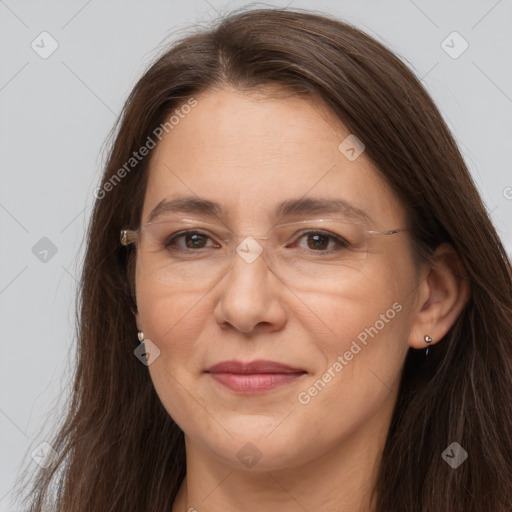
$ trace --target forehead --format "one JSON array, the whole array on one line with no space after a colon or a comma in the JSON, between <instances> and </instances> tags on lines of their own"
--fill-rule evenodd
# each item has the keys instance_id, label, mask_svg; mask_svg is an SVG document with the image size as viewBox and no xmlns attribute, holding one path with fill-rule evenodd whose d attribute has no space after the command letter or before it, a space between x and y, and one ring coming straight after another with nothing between
<instances>
[{"instance_id":1,"label":"forehead","mask_svg":"<svg viewBox=\"0 0 512 512\"><path fill-rule=\"evenodd\" d=\"M283 202L305 198L345 201L364 211L384 225L403 221L403 211L393 192L364 153L355 159L349 159L343 150L350 133L320 101L310 98L279 95L275 98L267 94L255 93L248 94L233 90L211 90L195 97L198 104L179 120L156 147L152 156L143 211L143 222L148 219L151 212L161 201L193 196L220 204L226 220L239 223L270 217Z\"/></svg>"}]
</instances>

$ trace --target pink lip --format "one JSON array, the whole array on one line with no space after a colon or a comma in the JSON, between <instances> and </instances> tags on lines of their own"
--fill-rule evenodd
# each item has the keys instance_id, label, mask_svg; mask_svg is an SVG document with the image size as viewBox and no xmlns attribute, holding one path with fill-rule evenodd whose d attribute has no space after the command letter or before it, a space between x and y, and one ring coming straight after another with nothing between
<instances>
[{"instance_id":1,"label":"pink lip","mask_svg":"<svg viewBox=\"0 0 512 512\"><path fill-rule=\"evenodd\" d=\"M246 363L235 361L227 361L219 363L207 369L205 372L210 374L214 380L231 389L240 393L251 394L267 391L277 388L295 381L307 372L301 369L291 367L280 363L270 361L258 360Z\"/></svg>"}]
</instances>

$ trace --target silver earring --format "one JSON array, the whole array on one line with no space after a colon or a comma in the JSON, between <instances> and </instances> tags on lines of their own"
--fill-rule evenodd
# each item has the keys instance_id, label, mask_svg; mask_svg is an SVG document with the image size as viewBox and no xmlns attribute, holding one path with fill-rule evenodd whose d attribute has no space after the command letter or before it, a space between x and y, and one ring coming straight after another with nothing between
<instances>
[{"instance_id":1,"label":"silver earring","mask_svg":"<svg viewBox=\"0 0 512 512\"><path fill-rule=\"evenodd\" d=\"M144 341L144 334L141 330L139 333L138 331L138 338L141 343L145 342Z\"/></svg>"},{"instance_id":2,"label":"silver earring","mask_svg":"<svg viewBox=\"0 0 512 512\"><path fill-rule=\"evenodd\" d=\"M428 344L430 344L433 340L430 336L426 335L424 337L424 341ZM425 354L425 357L427 357L429 352L429 348L431 347L427 347Z\"/></svg>"}]
</instances>

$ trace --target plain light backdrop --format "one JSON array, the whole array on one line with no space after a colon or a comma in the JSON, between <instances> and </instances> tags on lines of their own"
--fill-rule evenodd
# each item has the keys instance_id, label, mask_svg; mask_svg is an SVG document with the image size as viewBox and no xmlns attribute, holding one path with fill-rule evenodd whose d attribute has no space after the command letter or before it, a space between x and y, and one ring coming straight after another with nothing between
<instances>
[{"instance_id":1,"label":"plain light backdrop","mask_svg":"<svg viewBox=\"0 0 512 512\"><path fill-rule=\"evenodd\" d=\"M59 419L52 408L65 402L75 356L74 301L85 232L103 164L102 145L135 82L165 42L185 34L188 26L210 24L214 19L248 3L213 0L169 1L76 0L68 1L0 0L0 150L1 174L0 203L1 240L0 265L0 323L3 351L0 372L0 512L15 511L8 495L18 471L33 461L30 455L53 430L52 422ZM512 253L512 174L511 170L512 100L512 0L383 0L315 1L251 3L254 7L287 6L318 10L352 23L378 39L402 58L422 80L450 126L509 253Z\"/></svg>"}]
</instances>

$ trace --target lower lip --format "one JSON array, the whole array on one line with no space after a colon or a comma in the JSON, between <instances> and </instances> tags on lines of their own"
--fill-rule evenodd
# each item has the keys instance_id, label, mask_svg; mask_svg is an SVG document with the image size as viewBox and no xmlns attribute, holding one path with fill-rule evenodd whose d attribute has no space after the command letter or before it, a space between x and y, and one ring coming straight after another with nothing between
<instances>
[{"instance_id":1,"label":"lower lip","mask_svg":"<svg viewBox=\"0 0 512 512\"><path fill-rule=\"evenodd\" d=\"M277 373L255 374L214 373L210 373L211 377L216 381L234 391L247 394L257 393L272 390L294 382L300 378L304 373L301 372L297 373Z\"/></svg>"}]
</instances>

